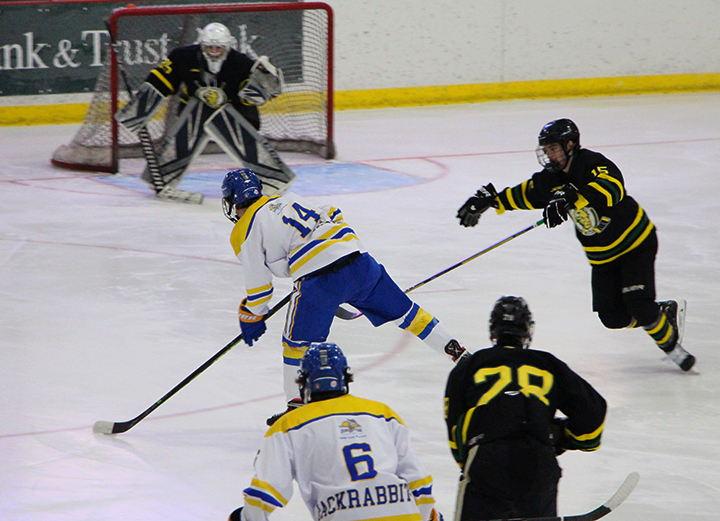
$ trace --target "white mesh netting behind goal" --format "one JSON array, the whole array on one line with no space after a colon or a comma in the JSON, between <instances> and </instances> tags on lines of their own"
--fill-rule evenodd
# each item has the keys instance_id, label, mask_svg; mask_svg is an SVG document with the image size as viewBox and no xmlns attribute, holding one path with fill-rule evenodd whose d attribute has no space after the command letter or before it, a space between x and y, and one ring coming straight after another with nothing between
<instances>
[{"instance_id":1,"label":"white mesh netting behind goal","mask_svg":"<svg viewBox=\"0 0 720 521\"><path fill-rule=\"evenodd\" d=\"M114 11L109 21L117 36L117 45L114 54L108 46L107 58L96 83L93 96L83 123L70 144L61 146L54 152L52 161L55 165L76 170L119 172L119 158L142 156L138 138L114 121L114 114L129 98L115 62L120 61L132 88L139 87L152 69L176 47L193 43L197 37L197 31L210 22L224 23L238 40L238 50L253 58L265 55L283 71L285 86L281 95L260 108L261 133L278 149L313 153L331 159L335 154L332 133L332 11L325 3L312 3L198 5L125 8ZM177 100L173 97L150 123L148 129L154 142L159 141L177 113ZM208 152L220 151L210 146Z\"/></svg>"}]
</instances>

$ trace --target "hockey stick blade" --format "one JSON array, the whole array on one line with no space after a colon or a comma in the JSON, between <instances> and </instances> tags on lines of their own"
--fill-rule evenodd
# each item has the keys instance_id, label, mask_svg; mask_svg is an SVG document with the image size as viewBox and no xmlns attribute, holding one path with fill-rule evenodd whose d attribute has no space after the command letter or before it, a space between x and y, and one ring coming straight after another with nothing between
<instances>
[{"instance_id":1,"label":"hockey stick blade","mask_svg":"<svg viewBox=\"0 0 720 521\"><path fill-rule=\"evenodd\" d=\"M175 202L179 202L191 204L202 204L204 200L204 195L200 193L178 190L169 185L166 185L156 194L158 198Z\"/></svg>"},{"instance_id":2,"label":"hockey stick blade","mask_svg":"<svg viewBox=\"0 0 720 521\"><path fill-rule=\"evenodd\" d=\"M529 226L490 246L455 264L416 284L404 290L406 294L465 264L486 253L533 229L545 223L544 219L541 219ZM363 314L360 312L352 312L339 306L334 315L341 320L354 320Z\"/></svg>"},{"instance_id":3,"label":"hockey stick blade","mask_svg":"<svg viewBox=\"0 0 720 521\"><path fill-rule=\"evenodd\" d=\"M113 434L113 428L115 424L110 422L104 421L97 421L93 426L93 432L103 434Z\"/></svg>"},{"instance_id":4,"label":"hockey stick blade","mask_svg":"<svg viewBox=\"0 0 720 521\"><path fill-rule=\"evenodd\" d=\"M497 519L492 521L595 521L607 515L625 501L635 488L639 480L639 474L636 472L631 472L626 478L623 483L611 498L602 505L591 511L583 514L567 516L529 518Z\"/></svg>"},{"instance_id":5,"label":"hockey stick blade","mask_svg":"<svg viewBox=\"0 0 720 521\"><path fill-rule=\"evenodd\" d=\"M97 421L93 426L93 432L100 434L116 434L128 431L159 407L175 394L208 368L242 340L242 334L240 334L172 389L142 413L133 419L123 422L117 422ZM290 300L292 293L290 293L274 306L265 316L265 321L273 315L287 304Z\"/></svg>"},{"instance_id":6,"label":"hockey stick blade","mask_svg":"<svg viewBox=\"0 0 720 521\"><path fill-rule=\"evenodd\" d=\"M633 472L628 475L623 483L614 495L602 505L589 513L575 516L566 516L561 519L568 521L594 521L603 517L612 511L616 509L619 505L625 501L635 488L639 481L640 476L637 472Z\"/></svg>"}]
</instances>

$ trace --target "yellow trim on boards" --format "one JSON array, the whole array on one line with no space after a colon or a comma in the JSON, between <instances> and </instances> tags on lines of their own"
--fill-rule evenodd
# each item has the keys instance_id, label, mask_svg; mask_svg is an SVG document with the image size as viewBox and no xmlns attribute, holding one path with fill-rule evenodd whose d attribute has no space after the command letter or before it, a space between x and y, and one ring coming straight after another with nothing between
<instances>
[{"instance_id":1,"label":"yellow trim on boards","mask_svg":"<svg viewBox=\"0 0 720 521\"><path fill-rule=\"evenodd\" d=\"M697 91L720 90L720 73L620 77L489 83L461 85L349 91L338 91L335 95L335 106L336 110L470 103L516 99L555 98L684 92Z\"/></svg>"},{"instance_id":2,"label":"yellow trim on boards","mask_svg":"<svg viewBox=\"0 0 720 521\"><path fill-rule=\"evenodd\" d=\"M459 85L340 91L335 92L334 98L335 110L347 110L470 103L516 99L561 98L574 97L669 93L720 90L720 73L699 73L691 74L639 76L487 83ZM82 103L64 104L25 106L0 106L0 126L63 124L83 122L89 104ZM263 110L274 112L306 110L311 111L317 94L297 92L274 100Z\"/></svg>"}]
</instances>

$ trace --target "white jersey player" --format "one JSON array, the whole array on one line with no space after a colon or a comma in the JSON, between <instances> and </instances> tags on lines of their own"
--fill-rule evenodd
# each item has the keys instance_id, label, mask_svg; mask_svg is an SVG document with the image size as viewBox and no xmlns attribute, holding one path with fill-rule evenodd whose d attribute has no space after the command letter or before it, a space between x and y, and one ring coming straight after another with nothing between
<instances>
[{"instance_id":1,"label":"white jersey player","mask_svg":"<svg viewBox=\"0 0 720 521\"><path fill-rule=\"evenodd\" d=\"M255 475L249 487L244 490L245 504L230 515L230 521L266 521L274 510L287 504L293 493L293 478L297 481L301 495L315 521L355 521L377 519L405 521L435 521L439 519L432 494L432 477L424 470L409 446L409 431L396 413L382 403L348 395L348 385L352 380L345 356L337 345L332 343L315 343L308 348L302 360L297 382L306 405L283 416L266 433L255 461Z\"/></svg>"},{"instance_id":2,"label":"white jersey player","mask_svg":"<svg viewBox=\"0 0 720 521\"><path fill-rule=\"evenodd\" d=\"M249 346L265 333L265 319L273 293L273 277L292 278L294 284L283 335L284 383L289 409L301 405L295 381L298 366L309 343L326 341L338 306L347 302L362 312L375 327L391 322L413 333L437 351L457 360L466 351L444 328L435 317L413 302L364 248L354 231L343 219L339 209L328 206L320 207L293 193L269 197L262 194L262 184L250 169L240 169L228 173L222 185L223 207L226 216L236 223L231 235L231 244L244 269L247 296L241 304L239 315L243 338ZM267 421L270 426L280 415L276 415Z\"/></svg>"}]
</instances>

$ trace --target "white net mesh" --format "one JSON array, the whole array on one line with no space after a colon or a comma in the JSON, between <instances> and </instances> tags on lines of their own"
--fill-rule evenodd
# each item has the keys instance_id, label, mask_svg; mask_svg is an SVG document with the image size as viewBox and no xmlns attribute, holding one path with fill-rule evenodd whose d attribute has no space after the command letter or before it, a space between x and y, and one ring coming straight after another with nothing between
<instances>
[{"instance_id":1,"label":"white net mesh","mask_svg":"<svg viewBox=\"0 0 720 521\"><path fill-rule=\"evenodd\" d=\"M235 6L223 6L220 13L216 6L184 6L157 8L138 8L133 15L123 16L127 9L116 12L117 41L116 54L133 88L140 86L149 72L175 47L194 43L198 29L211 22L219 22L227 25L238 41L238 50L254 58L265 55L284 72L284 93L260 108L261 132L279 150L290 150L315 153L326 158L334 158L334 147L331 137L331 93L328 86L331 69L329 51L330 23L328 10L294 4L278 5L271 10L261 4L240 4ZM141 157L138 137L117 124L117 147L113 141L113 116L117 109L112 102L112 88L117 90L118 105L122 106L129 98L119 73L114 87L111 80L110 51L96 83L94 94L83 124L70 144L62 146L54 152L52 160L56 165L77 170L118 171L120 157ZM171 124L176 112L177 98L172 98L147 126L151 136L157 143ZM219 150L208 146L210 152Z\"/></svg>"}]
</instances>

